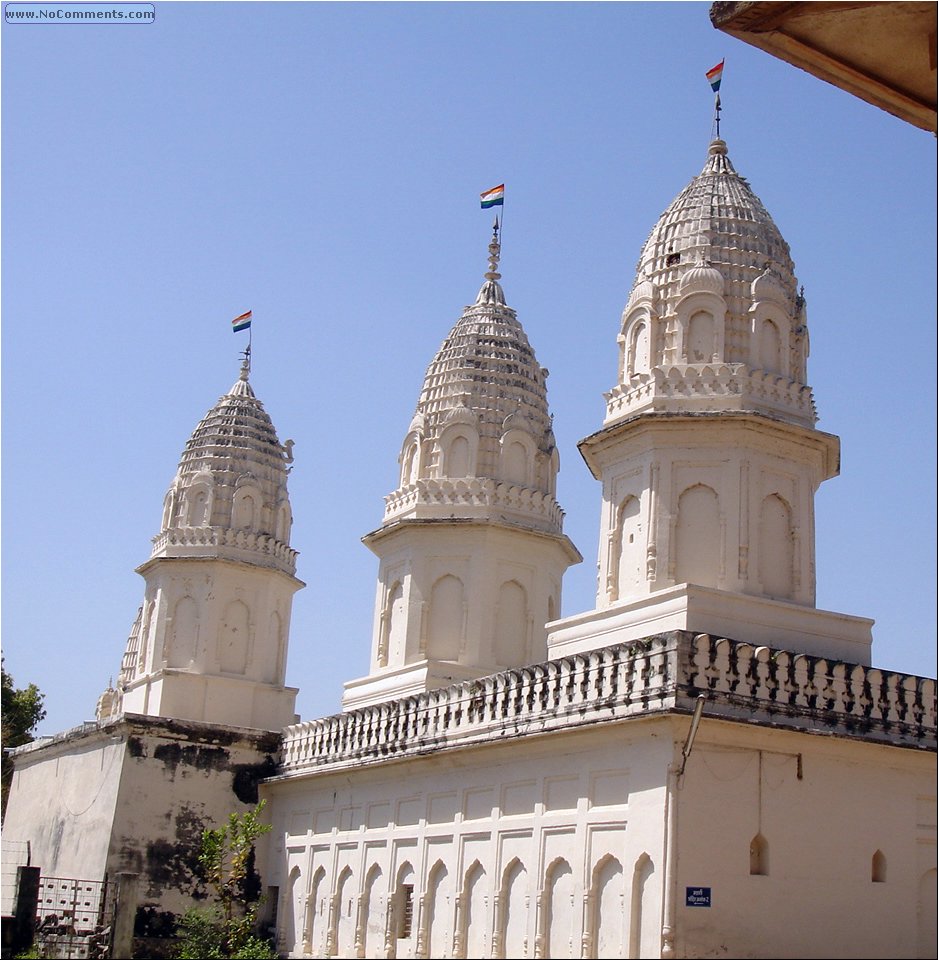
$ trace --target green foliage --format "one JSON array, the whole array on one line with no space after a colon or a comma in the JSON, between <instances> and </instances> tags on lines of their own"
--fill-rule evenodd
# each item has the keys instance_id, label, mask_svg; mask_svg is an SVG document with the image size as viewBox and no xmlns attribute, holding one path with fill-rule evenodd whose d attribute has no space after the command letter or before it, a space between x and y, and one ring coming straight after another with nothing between
<instances>
[{"instance_id":1,"label":"green foliage","mask_svg":"<svg viewBox=\"0 0 938 960\"><path fill-rule=\"evenodd\" d=\"M2 796L0 796L0 816L4 816L13 773L13 762L6 754L7 749L23 745L32 741L35 729L46 716L46 710L43 704L44 696L34 683L22 689L16 689L11 675L3 667L0 659L0 670L2 674L2 767L0 774L2 785Z\"/></svg>"},{"instance_id":2,"label":"green foliage","mask_svg":"<svg viewBox=\"0 0 938 960\"><path fill-rule=\"evenodd\" d=\"M221 828L203 831L198 863L217 900L217 906L207 909L191 909L182 919L179 931L182 941L176 956L182 960L272 960L277 956L268 942L256 936L257 920L257 904L249 899L249 881L252 868L255 843L258 837L270 831L272 825L261 823L260 816L266 801L261 801L254 809L241 815L233 813Z\"/></svg>"}]
</instances>

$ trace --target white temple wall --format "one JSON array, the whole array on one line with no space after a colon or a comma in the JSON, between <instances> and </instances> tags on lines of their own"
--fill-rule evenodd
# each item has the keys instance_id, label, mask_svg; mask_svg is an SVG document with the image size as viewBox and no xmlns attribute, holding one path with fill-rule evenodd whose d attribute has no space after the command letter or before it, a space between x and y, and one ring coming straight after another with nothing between
<instances>
[{"instance_id":1,"label":"white temple wall","mask_svg":"<svg viewBox=\"0 0 938 960\"><path fill-rule=\"evenodd\" d=\"M936 906L923 895L935 870L935 755L916 751L704 719L677 794L678 861L675 882L678 956L875 958L933 956L919 951L918 940ZM711 907L685 907L687 888L710 887Z\"/></svg>"},{"instance_id":2,"label":"white temple wall","mask_svg":"<svg viewBox=\"0 0 938 960\"><path fill-rule=\"evenodd\" d=\"M630 725L487 747L344 772L264 783L274 825L264 881L279 891L280 947L294 956L355 956L356 942L372 958L390 948L396 957L581 956L585 936L591 944L599 934L607 950L621 950L630 932L621 907L636 869L648 864L638 910L659 921L663 849L663 785L658 772L672 759L667 719Z\"/></svg>"},{"instance_id":3,"label":"white temple wall","mask_svg":"<svg viewBox=\"0 0 938 960\"><path fill-rule=\"evenodd\" d=\"M935 755L913 750L704 718L681 781L674 776L689 726L688 716L662 715L590 728L379 765L303 774L262 784L274 824L263 874L279 901L279 947L292 957L660 957L663 927L671 927L675 957L916 957L919 939L927 940L935 862ZM710 907L686 906L687 889L708 888Z\"/></svg>"}]
</instances>

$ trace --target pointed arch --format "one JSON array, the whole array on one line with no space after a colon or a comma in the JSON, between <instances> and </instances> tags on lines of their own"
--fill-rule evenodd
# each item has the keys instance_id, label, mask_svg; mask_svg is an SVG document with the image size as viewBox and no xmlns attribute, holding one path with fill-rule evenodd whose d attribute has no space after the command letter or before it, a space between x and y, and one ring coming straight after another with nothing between
<instances>
[{"instance_id":1,"label":"pointed arch","mask_svg":"<svg viewBox=\"0 0 938 960\"><path fill-rule=\"evenodd\" d=\"M450 952L451 939L450 935L451 915L449 908L450 898L449 882L451 876L442 860L437 860L431 869L428 878L426 897L426 942L429 946L429 956L433 958L449 956Z\"/></svg>"},{"instance_id":2,"label":"pointed arch","mask_svg":"<svg viewBox=\"0 0 938 960\"><path fill-rule=\"evenodd\" d=\"M296 950L299 945L300 934L303 929L303 905L302 873L300 868L297 864L291 870L288 876L286 895L286 906L282 936L285 945L290 952Z\"/></svg>"},{"instance_id":3,"label":"pointed arch","mask_svg":"<svg viewBox=\"0 0 938 960\"><path fill-rule=\"evenodd\" d=\"M528 899L528 875L523 863L516 857L511 860L504 870L500 897L501 915L499 928L501 945L501 956L508 958L524 957L527 937Z\"/></svg>"},{"instance_id":4,"label":"pointed arch","mask_svg":"<svg viewBox=\"0 0 938 960\"><path fill-rule=\"evenodd\" d=\"M384 949L384 933L385 929L384 920L380 907L381 903L380 884L383 876L383 872L379 864L375 863L371 867L366 876L361 910L362 920L362 938L365 957L378 956L380 950Z\"/></svg>"},{"instance_id":5,"label":"pointed arch","mask_svg":"<svg viewBox=\"0 0 938 960\"><path fill-rule=\"evenodd\" d=\"M335 902L335 934L334 939L337 955L343 957L353 955L356 936L356 921L354 875L353 871L350 866L346 866L340 874L336 885Z\"/></svg>"},{"instance_id":6,"label":"pointed arch","mask_svg":"<svg viewBox=\"0 0 938 960\"><path fill-rule=\"evenodd\" d=\"M768 596L779 599L794 599L794 540L791 508L787 501L775 492L763 499L760 509L759 540L759 576L763 591Z\"/></svg>"},{"instance_id":7,"label":"pointed arch","mask_svg":"<svg viewBox=\"0 0 938 960\"><path fill-rule=\"evenodd\" d=\"M415 906L415 872L409 861L404 861L398 870L392 908L392 921L394 925L394 934L397 939L412 939L414 932Z\"/></svg>"},{"instance_id":8,"label":"pointed arch","mask_svg":"<svg viewBox=\"0 0 938 960\"><path fill-rule=\"evenodd\" d=\"M572 869L568 861L559 856L549 866L546 875L546 897L545 940L547 944L547 957L554 959L559 958L573 958L579 955L575 926L576 912L573 905L574 889L574 879Z\"/></svg>"},{"instance_id":9,"label":"pointed arch","mask_svg":"<svg viewBox=\"0 0 938 960\"><path fill-rule=\"evenodd\" d=\"M769 872L769 845L765 837L760 833L753 837L750 843L749 853L750 867L749 871L751 876L767 876Z\"/></svg>"},{"instance_id":10,"label":"pointed arch","mask_svg":"<svg viewBox=\"0 0 938 960\"><path fill-rule=\"evenodd\" d=\"M675 582L714 587L718 586L721 561L721 527L718 495L712 488L704 484L697 484L684 490L679 497L674 549L675 557Z\"/></svg>"},{"instance_id":11,"label":"pointed arch","mask_svg":"<svg viewBox=\"0 0 938 960\"><path fill-rule=\"evenodd\" d=\"M877 849L874 853L871 860L871 882L878 883L885 883L887 875L887 859L881 850Z\"/></svg>"},{"instance_id":12,"label":"pointed arch","mask_svg":"<svg viewBox=\"0 0 938 960\"><path fill-rule=\"evenodd\" d=\"M654 872L654 865L647 853L642 853L636 861L633 870L630 902L629 957L638 959L645 958L657 958L660 954L660 939L656 926L653 905L653 893L650 880Z\"/></svg>"},{"instance_id":13,"label":"pointed arch","mask_svg":"<svg viewBox=\"0 0 938 960\"><path fill-rule=\"evenodd\" d=\"M475 860L466 873L464 888L465 919L462 956L470 958L485 956L488 946L487 937L489 929L488 908L488 900L486 888L486 872L479 861Z\"/></svg>"},{"instance_id":14,"label":"pointed arch","mask_svg":"<svg viewBox=\"0 0 938 960\"><path fill-rule=\"evenodd\" d=\"M304 941L304 949L307 954L321 955L324 939L323 935L326 915L325 892L325 882L326 878L324 866L320 866L314 873L309 894L306 901Z\"/></svg>"},{"instance_id":15,"label":"pointed arch","mask_svg":"<svg viewBox=\"0 0 938 960\"><path fill-rule=\"evenodd\" d=\"M625 893L624 872L620 860L608 853L594 867L591 878L591 893L592 915L590 919L594 949L595 958L615 958L623 956L626 945L625 938Z\"/></svg>"},{"instance_id":16,"label":"pointed arch","mask_svg":"<svg viewBox=\"0 0 938 960\"><path fill-rule=\"evenodd\" d=\"M427 652L432 659L452 661L458 661L463 643L465 590L462 581L452 574L446 574L435 581L431 590L428 625Z\"/></svg>"}]
</instances>

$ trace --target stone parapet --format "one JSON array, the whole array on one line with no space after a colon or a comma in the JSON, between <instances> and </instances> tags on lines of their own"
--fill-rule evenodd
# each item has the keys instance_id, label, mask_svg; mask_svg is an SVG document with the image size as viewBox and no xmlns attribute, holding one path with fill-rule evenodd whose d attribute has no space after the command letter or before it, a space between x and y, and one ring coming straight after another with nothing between
<instances>
[{"instance_id":1,"label":"stone parapet","mask_svg":"<svg viewBox=\"0 0 938 960\"><path fill-rule=\"evenodd\" d=\"M418 480L399 489L385 498L385 521L411 515L420 518L430 518L438 516L450 516L453 508L460 509L460 516L472 515L475 509L487 514L495 511L508 513L523 518L530 518L540 529L559 534L562 530L564 511L551 495L530 487L502 482L488 478L441 478Z\"/></svg>"},{"instance_id":2,"label":"stone parapet","mask_svg":"<svg viewBox=\"0 0 938 960\"><path fill-rule=\"evenodd\" d=\"M699 410L750 409L790 418L806 426L813 426L818 418L811 388L774 373L751 368L741 363L709 363L672 366L666 369L656 367L649 372L634 375L628 384L619 384L604 395L607 403L606 423L642 412L686 412Z\"/></svg>"},{"instance_id":3,"label":"stone parapet","mask_svg":"<svg viewBox=\"0 0 938 960\"><path fill-rule=\"evenodd\" d=\"M612 646L487 677L285 728L281 772L284 778L316 768L339 769L435 751L664 712L689 712L700 693L706 696L704 717L788 727L807 732L852 737L902 747L936 750L935 680L683 631L674 631L638 641Z\"/></svg>"},{"instance_id":4,"label":"stone parapet","mask_svg":"<svg viewBox=\"0 0 938 960\"><path fill-rule=\"evenodd\" d=\"M253 562L263 566L275 566L292 575L295 571L298 552L283 542L270 535L216 526L185 526L166 529L153 538L151 558L205 556L205 548L209 548L220 558Z\"/></svg>"}]
</instances>

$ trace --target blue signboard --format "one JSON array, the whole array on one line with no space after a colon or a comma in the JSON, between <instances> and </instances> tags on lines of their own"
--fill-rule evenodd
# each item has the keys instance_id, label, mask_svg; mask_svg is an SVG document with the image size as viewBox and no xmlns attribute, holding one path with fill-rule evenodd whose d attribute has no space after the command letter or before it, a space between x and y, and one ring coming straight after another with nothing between
<instances>
[{"instance_id":1,"label":"blue signboard","mask_svg":"<svg viewBox=\"0 0 938 960\"><path fill-rule=\"evenodd\" d=\"M693 887L687 886L686 891L685 905L688 907L711 907L711 887Z\"/></svg>"}]
</instances>

